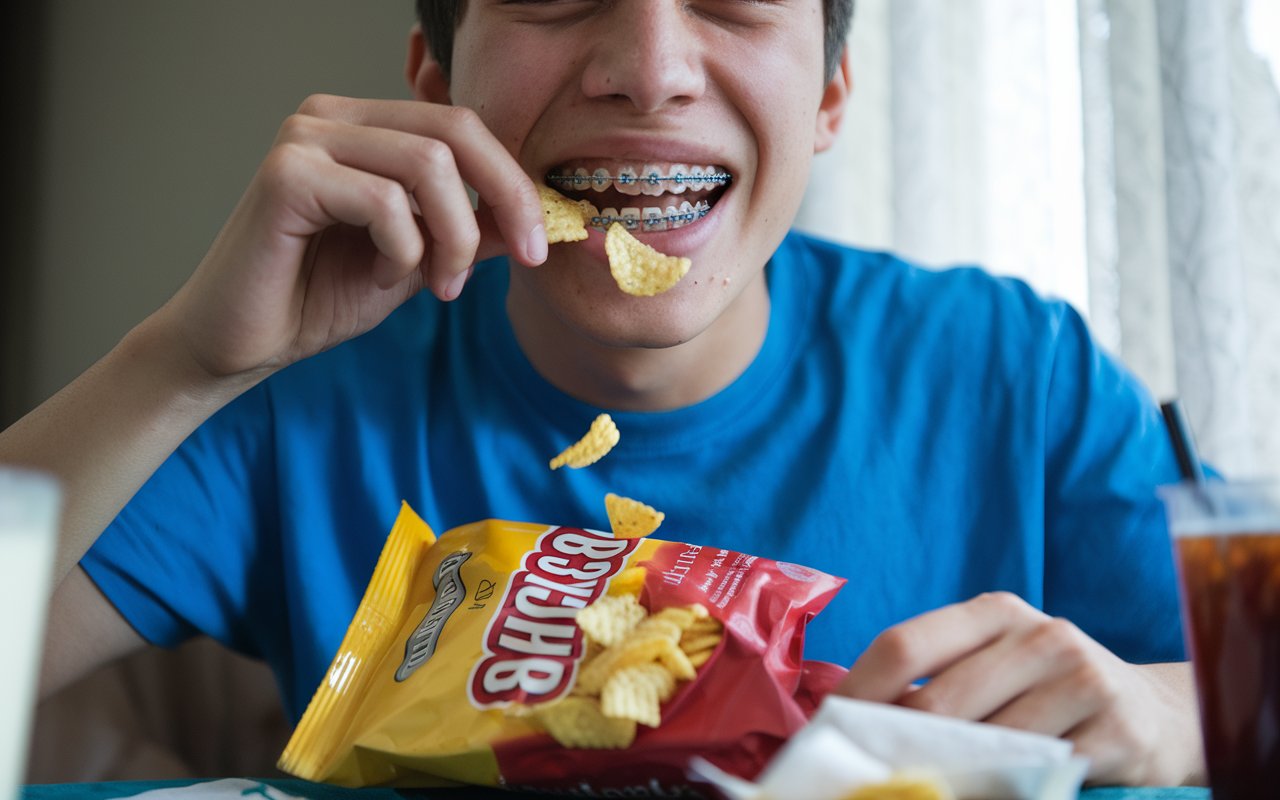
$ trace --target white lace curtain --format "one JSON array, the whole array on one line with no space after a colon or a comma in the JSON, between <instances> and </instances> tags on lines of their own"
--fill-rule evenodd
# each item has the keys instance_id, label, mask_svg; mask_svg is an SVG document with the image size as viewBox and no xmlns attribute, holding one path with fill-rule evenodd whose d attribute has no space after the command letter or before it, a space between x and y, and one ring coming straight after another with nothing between
<instances>
[{"instance_id":1,"label":"white lace curtain","mask_svg":"<svg viewBox=\"0 0 1280 800\"><path fill-rule=\"evenodd\" d=\"M1181 396L1205 457L1233 476L1280 473L1280 229L1280 94L1267 62L1255 52L1256 4L1276 4L1271 0L858 0L851 40L856 88L847 124L835 149L816 161L812 189L801 211L800 227L861 246L890 249L929 264L980 263L995 272L1022 276L1043 293L1063 297L1085 312L1098 339L1127 363L1159 397Z\"/></svg>"}]
</instances>

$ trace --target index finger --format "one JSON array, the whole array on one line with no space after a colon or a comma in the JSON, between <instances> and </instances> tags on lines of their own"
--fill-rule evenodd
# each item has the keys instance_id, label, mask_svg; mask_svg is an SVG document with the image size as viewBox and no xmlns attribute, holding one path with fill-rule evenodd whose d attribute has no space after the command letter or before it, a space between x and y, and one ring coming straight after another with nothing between
<instances>
[{"instance_id":1,"label":"index finger","mask_svg":"<svg viewBox=\"0 0 1280 800\"><path fill-rule=\"evenodd\" d=\"M388 128L441 141L449 147L462 177L491 211L494 224L509 253L522 264L533 267L546 259L547 243L540 202L534 182L474 111L462 106L445 106L418 101L345 98L320 95L308 99L300 112L344 121L357 125ZM491 242L484 242L482 254L495 255L498 251Z\"/></svg>"},{"instance_id":2,"label":"index finger","mask_svg":"<svg viewBox=\"0 0 1280 800\"><path fill-rule=\"evenodd\" d=\"M892 702L903 696L915 682L936 675L951 665L1007 634L1022 631L1044 618L1043 614L1012 594L1000 592L981 595L971 600L928 612L888 629L879 635L857 660L835 692L858 699L880 702Z\"/></svg>"}]
</instances>

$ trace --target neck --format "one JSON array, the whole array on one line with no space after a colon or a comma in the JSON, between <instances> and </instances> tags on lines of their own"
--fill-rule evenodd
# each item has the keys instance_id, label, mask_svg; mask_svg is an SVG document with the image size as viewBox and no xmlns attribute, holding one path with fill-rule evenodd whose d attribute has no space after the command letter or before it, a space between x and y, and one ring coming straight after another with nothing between
<instances>
[{"instance_id":1,"label":"neck","mask_svg":"<svg viewBox=\"0 0 1280 800\"><path fill-rule=\"evenodd\" d=\"M767 331L770 303L764 271L757 272L749 285L704 329L677 343L662 346L615 344L572 324L546 305L526 296L518 296L514 281L507 299L507 310L517 342L537 372L564 393L595 406L623 411L661 411L684 407L705 400L729 385L747 369L761 348Z\"/></svg>"}]
</instances>

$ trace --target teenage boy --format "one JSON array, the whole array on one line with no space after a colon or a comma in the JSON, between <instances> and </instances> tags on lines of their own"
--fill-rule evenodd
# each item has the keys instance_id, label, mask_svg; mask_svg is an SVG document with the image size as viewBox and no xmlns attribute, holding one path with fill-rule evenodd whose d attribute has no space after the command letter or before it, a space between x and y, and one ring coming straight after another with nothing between
<instances>
[{"instance_id":1,"label":"teenage boy","mask_svg":"<svg viewBox=\"0 0 1280 800\"><path fill-rule=\"evenodd\" d=\"M849 0L424 0L405 67L414 102L312 97L288 120L231 218L187 284L80 379L2 435L0 459L47 468L64 480L69 500L45 671L46 692L147 642L166 646L201 632L268 662L279 678L287 711L297 718L337 647L402 497L439 530L487 516L603 527L603 493L615 489L664 509L668 537L807 564L849 578L849 585L810 628L808 656L852 665L841 692L1067 737L1092 760L1093 781L1172 784L1201 774L1190 674L1182 658L1173 573L1154 486L1177 478L1156 409L1134 379L1094 346L1080 317L1014 283L971 270L935 272L790 233L814 155L833 143L852 85L843 47ZM534 183L549 181L603 209L661 217L638 237L694 266L675 289L650 299L623 295L611 279L598 230L586 242L547 247ZM600 409L614 414L623 442L589 470L549 473L545 459L582 433ZM581 171L597 181L563 184Z\"/></svg>"}]
</instances>

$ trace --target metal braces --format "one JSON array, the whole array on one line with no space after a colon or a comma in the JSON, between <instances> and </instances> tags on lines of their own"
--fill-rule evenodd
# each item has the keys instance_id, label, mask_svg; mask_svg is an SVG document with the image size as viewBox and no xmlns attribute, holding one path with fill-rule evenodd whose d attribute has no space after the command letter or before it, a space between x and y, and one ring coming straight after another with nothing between
<instances>
[{"instance_id":1,"label":"metal braces","mask_svg":"<svg viewBox=\"0 0 1280 800\"><path fill-rule=\"evenodd\" d=\"M634 230L638 228L651 229L660 223L681 222L689 222L700 219L708 214L711 208L709 204L698 203L692 211L678 213L673 215L655 216L640 218L631 215L615 216L595 215L590 218L590 226L602 229L606 229L615 222L621 223L629 230Z\"/></svg>"},{"instance_id":2,"label":"metal braces","mask_svg":"<svg viewBox=\"0 0 1280 800\"><path fill-rule=\"evenodd\" d=\"M548 183L583 188L594 182L607 180L623 186L638 184L658 185L662 183L673 183L677 185L698 182L705 184L727 185L731 179L731 175L725 172L705 174L701 176L680 172L673 175L665 176L655 172L644 175L617 175L597 176L593 174L583 175L547 175L546 179Z\"/></svg>"}]
</instances>

